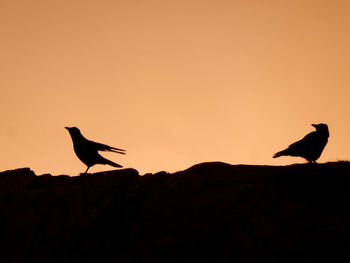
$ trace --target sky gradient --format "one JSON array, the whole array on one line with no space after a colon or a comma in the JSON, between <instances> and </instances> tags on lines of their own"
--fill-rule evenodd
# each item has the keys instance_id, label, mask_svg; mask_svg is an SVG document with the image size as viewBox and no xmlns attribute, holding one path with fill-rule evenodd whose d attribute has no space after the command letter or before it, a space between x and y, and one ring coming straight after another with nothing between
<instances>
[{"instance_id":1,"label":"sky gradient","mask_svg":"<svg viewBox=\"0 0 350 263\"><path fill-rule=\"evenodd\" d=\"M284 157L272 159L273 154L314 130L312 123L327 123L330 129L330 139L319 162L350 160L350 126L349 122L350 74L350 2L339 0L248 1L238 0L135 1L75 0L48 1L0 0L0 7L0 84L1 90L0 171L30 166L37 174L43 173L76 175L87 168L74 155L71 139L64 126L75 126L81 129L83 135L89 139L127 150L127 156L110 153L101 155L124 166L137 169L141 174L165 170L171 172L181 170L199 162L220 161L236 164L258 164L281 165L305 162L300 158ZM113 169L107 166L95 165L89 172Z\"/></svg>"}]
</instances>

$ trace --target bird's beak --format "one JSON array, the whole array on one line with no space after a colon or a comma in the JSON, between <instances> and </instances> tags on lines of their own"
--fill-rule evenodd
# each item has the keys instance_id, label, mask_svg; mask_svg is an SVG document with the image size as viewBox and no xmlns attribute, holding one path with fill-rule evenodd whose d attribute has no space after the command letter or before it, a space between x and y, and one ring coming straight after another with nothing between
<instances>
[{"instance_id":1,"label":"bird's beak","mask_svg":"<svg viewBox=\"0 0 350 263\"><path fill-rule=\"evenodd\" d=\"M317 128L318 125L316 124L312 124L313 127Z\"/></svg>"},{"instance_id":2,"label":"bird's beak","mask_svg":"<svg viewBox=\"0 0 350 263\"><path fill-rule=\"evenodd\" d=\"M65 129L69 130L70 128L69 127L65 127Z\"/></svg>"}]
</instances>

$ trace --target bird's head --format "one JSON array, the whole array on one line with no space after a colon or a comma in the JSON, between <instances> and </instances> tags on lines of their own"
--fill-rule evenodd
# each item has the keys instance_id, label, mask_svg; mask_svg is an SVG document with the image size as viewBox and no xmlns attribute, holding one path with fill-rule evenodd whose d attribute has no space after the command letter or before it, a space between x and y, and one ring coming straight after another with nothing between
<instances>
[{"instance_id":1,"label":"bird's head","mask_svg":"<svg viewBox=\"0 0 350 263\"><path fill-rule=\"evenodd\" d=\"M74 127L65 127L69 132L71 136L77 135L82 133L80 131L78 128Z\"/></svg>"},{"instance_id":2,"label":"bird's head","mask_svg":"<svg viewBox=\"0 0 350 263\"><path fill-rule=\"evenodd\" d=\"M313 127L315 127L317 132L321 132L321 133L329 135L329 130L327 125L325 124L321 123L319 124L312 124Z\"/></svg>"}]
</instances>

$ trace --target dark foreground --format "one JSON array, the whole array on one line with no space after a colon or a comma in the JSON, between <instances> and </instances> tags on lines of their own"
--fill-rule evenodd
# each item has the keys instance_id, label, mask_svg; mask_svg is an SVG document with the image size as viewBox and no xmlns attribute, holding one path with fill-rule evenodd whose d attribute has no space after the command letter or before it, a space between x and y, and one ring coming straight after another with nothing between
<instances>
[{"instance_id":1,"label":"dark foreground","mask_svg":"<svg viewBox=\"0 0 350 263\"><path fill-rule=\"evenodd\" d=\"M0 262L227 262L316 262L321 259L327 262L337 262L349 253L350 191L350 163L334 163L315 165L295 165L286 167L231 165L221 163L204 163L175 174L160 173L151 175L139 176L136 170L128 169L75 177L42 175L38 176L28 169L0 172Z\"/></svg>"}]
</instances>

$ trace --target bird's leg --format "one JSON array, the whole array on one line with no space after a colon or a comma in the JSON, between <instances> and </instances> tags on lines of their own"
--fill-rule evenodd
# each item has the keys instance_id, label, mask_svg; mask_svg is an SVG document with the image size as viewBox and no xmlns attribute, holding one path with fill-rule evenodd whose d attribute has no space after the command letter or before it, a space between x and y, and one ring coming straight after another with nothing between
<instances>
[{"instance_id":1,"label":"bird's leg","mask_svg":"<svg viewBox=\"0 0 350 263\"><path fill-rule=\"evenodd\" d=\"M90 166L87 166L87 168L85 172L82 174L87 174L88 170L89 170Z\"/></svg>"}]
</instances>

